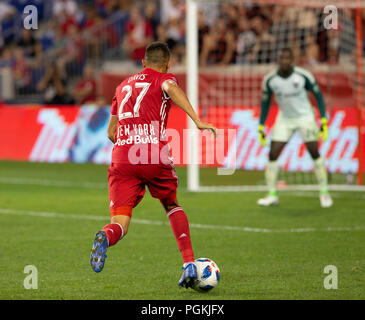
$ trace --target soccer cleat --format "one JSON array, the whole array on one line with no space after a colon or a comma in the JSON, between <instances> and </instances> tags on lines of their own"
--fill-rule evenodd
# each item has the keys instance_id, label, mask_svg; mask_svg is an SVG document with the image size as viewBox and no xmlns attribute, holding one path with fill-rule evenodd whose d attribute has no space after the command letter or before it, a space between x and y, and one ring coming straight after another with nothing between
<instances>
[{"instance_id":1,"label":"soccer cleat","mask_svg":"<svg viewBox=\"0 0 365 320\"><path fill-rule=\"evenodd\" d=\"M324 192L326 193L321 193L320 196L320 203L322 208L327 208L332 206L333 205L333 201L331 197L328 192Z\"/></svg>"},{"instance_id":2,"label":"soccer cleat","mask_svg":"<svg viewBox=\"0 0 365 320\"><path fill-rule=\"evenodd\" d=\"M267 197L262 198L257 201L258 205L263 206L275 206L279 205L279 200L278 196L270 195L265 196Z\"/></svg>"},{"instance_id":3,"label":"soccer cleat","mask_svg":"<svg viewBox=\"0 0 365 320\"><path fill-rule=\"evenodd\" d=\"M92 268L95 272L99 272L103 269L106 257L106 253L108 246L108 241L106 233L103 231L98 231L95 236L93 245L90 256L90 263Z\"/></svg>"},{"instance_id":4,"label":"soccer cleat","mask_svg":"<svg viewBox=\"0 0 365 320\"><path fill-rule=\"evenodd\" d=\"M192 288L195 284L197 281L197 268L194 262L189 262L191 263L184 264L183 268L182 266L183 272L183 273L178 283L179 287Z\"/></svg>"}]
</instances>

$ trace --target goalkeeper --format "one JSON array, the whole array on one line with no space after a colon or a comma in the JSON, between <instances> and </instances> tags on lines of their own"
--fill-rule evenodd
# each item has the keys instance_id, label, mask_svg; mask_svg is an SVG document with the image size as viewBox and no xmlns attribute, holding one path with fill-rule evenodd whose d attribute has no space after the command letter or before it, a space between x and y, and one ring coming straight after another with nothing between
<instances>
[{"instance_id":1,"label":"goalkeeper","mask_svg":"<svg viewBox=\"0 0 365 320\"><path fill-rule=\"evenodd\" d=\"M269 110L272 94L275 94L276 99L279 106L279 112L273 129L269 154L269 161L265 173L266 180L269 190L269 194L265 197L258 200L258 204L263 206L278 205L279 203L276 186L279 169L278 158L281 152L295 130L299 131L314 162L314 171L320 187L320 203L322 207L330 207L333 203L328 191L327 180L327 174L324 159L320 156L318 146L318 139L326 140L328 135L327 122L325 108L325 103L317 83L312 74L308 71L293 65L293 51L289 48L285 48L280 52L278 62L278 69L269 73L264 77L262 85L262 96L261 111L259 123L259 136L260 142L263 146L267 145L264 126ZM314 111L309 100L307 91L312 92L316 99L321 118L321 128L318 128L315 118Z\"/></svg>"}]
</instances>

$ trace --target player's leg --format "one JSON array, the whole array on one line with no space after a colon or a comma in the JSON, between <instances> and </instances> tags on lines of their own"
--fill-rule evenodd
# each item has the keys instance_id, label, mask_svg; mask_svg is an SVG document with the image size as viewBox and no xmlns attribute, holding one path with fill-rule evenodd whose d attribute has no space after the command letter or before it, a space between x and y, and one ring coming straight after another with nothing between
<instances>
[{"instance_id":1,"label":"player's leg","mask_svg":"<svg viewBox=\"0 0 365 320\"><path fill-rule=\"evenodd\" d=\"M268 189L268 195L265 197L258 200L258 204L262 206L266 206L277 205L279 204L279 200L277 192L277 181L279 172L279 168L278 159L282 151L286 144L286 142L280 141L271 141L268 163L265 172L265 176Z\"/></svg>"},{"instance_id":2,"label":"player's leg","mask_svg":"<svg viewBox=\"0 0 365 320\"><path fill-rule=\"evenodd\" d=\"M180 287L185 287L187 288L193 286L197 278L197 271L194 260L194 255L191 242L188 218L183 209L178 203L176 197L176 192L178 181L176 173L172 165L159 165L154 167L157 171L153 173L153 167L150 171L151 173L150 177L146 183L152 196L155 198L159 199L165 210L167 218L169 218L170 224L183 260L183 273L178 283Z\"/></svg>"},{"instance_id":3,"label":"player's leg","mask_svg":"<svg viewBox=\"0 0 365 320\"><path fill-rule=\"evenodd\" d=\"M107 258L106 253L108 248L115 245L118 241L125 237L127 233L131 217L126 215L117 215L111 217L111 223L106 225L100 230L95 235L90 257L90 261L92 269L96 272L100 272L104 267L105 259ZM132 209L132 207L129 208Z\"/></svg>"},{"instance_id":4,"label":"player's leg","mask_svg":"<svg viewBox=\"0 0 365 320\"><path fill-rule=\"evenodd\" d=\"M193 286L197 278L197 271L194 260L194 255L191 242L188 218L187 217L182 207L178 205L176 198L176 192L174 192L169 196L160 200L166 212L166 215L169 219L172 231L173 231L177 244L182 256L183 262L183 273L180 279L178 284L180 287L184 287L188 288Z\"/></svg>"},{"instance_id":5,"label":"player's leg","mask_svg":"<svg viewBox=\"0 0 365 320\"><path fill-rule=\"evenodd\" d=\"M115 245L118 241L125 237L127 233L131 218L132 208L131 206L126 206L121 210L120 210L116 213L111 210L111 220L110 224L105 225L102 229L106 234L108 241L108 247ZM121 209L121 207L117 208Z\"/></svg>"},{"instance_id":6,"label":"player's leg","mask_svg":"<svg viewBox=\"0 0 365 320\"><path fill-rule=\"evenodd\" d=\"M278 141L272 141L270 147L269 155L269 159L265 174L266 179L269 190L269 193L273 195L277 195L277 186L276 188L279 171L278 159L282 151L286 144L286 142Z\"/></svg>"},{"instance_id":7,"label":"player's leg","mask_svg":"<svg viewBox=\"0 0 365 320\"><path fill-rule=\"evenodd\" d=\"M258 204L262 206L270 206L279 204L279 200L277 192L277 181L279 172L279 168L278 159L283 149L293 133L294 128L290 122L282 117L280 113L278 114L272 133L270 148L268 162L265 172L265 177L268 189L268 195L265 197L258 200Z\"/></svg>"},{"instance_id":8,"label":"player's leg","mask_svg":"<svg viewBox=\"0 0 365 320\"><path fill-rule=\"evenodd\" d=\"M99 272L103 269L106 257L106 252L109 247L113 246L127 234L131 218L132 210L139 202L143 197L145 191L144 186L137 178L133 176L132 171L127 165L117 166L112 163L108 170L109 195L111 223L106 225L96 233L90 257L91 266L95 272Z\"/></svg>"},{"instance_id":9,"label":"player's leg","mask_svg":"<svg viewBox=\"0 0 365 320\"><path fill-rule=\"evenodd\" d=\"M322 207L328 207L332 206L333 202L328 190L328 185L327 170L326 170L324 158L320 156L318 145L318 141L310 141L305 143L306 147L312 158L314 162L314 172L318 182L320 190L320 202Z\"/></svg>"},{"instance_id":10,"label":"player's leg","mask_svg":"<svg viewBox=\"0 0 365 320\"><path fill-rule=\"evenodd\" d=\"M185 263L194 262L194 255L191 243L189 225L188 219L182 207L177 204L176 197L176 192L171 196L160 200L166 212L166 216L169 218L170 224L178 245L178 247L181 253L184 264Z\"/></svg>"},{"instance_id":11,"label":"player's leg","mask_svg":"<svg viewBox=\"0 0 365 320\"><path fill-rule=\"evenodd\" d=\"M328 184L327 173L324 158L320 155L319 151L318 142L318 135L319 129L315 120L314 116L306 117L301 120L299 129L302 137L305 143L306 147L312 158L314 162L314 172L318 182L320 189L319 197L320 201L322 207L329 207L333 205L333 201L328 191Z\"/></svg>"}]
</instances>

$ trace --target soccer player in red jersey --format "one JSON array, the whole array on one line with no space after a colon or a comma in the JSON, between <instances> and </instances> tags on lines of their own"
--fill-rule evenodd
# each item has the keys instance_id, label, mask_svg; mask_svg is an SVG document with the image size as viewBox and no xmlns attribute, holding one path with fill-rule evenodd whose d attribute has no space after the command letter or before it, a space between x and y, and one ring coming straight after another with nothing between
<instances>
[{"instance_id":1,"label":"soccer player in red jersey","mask_svg":"<svg viewBox=\"0 0 365 320\"><path fill-rule=\"evenodd\" d=\"M197 278L187 216L177 201L176 192L178 180L170 155L170 151L165 132L168 116L172 101L187 113L200 130L209 129L216 137L216 129L213 125L202 122L194 111L184 92L178 85L175 76L168 72L170 64L170 52L166 43L154 42L147 47L144 59L142 60L144 69L140 72L124 80L117 88L112 102L111 115L108 131L108 137L114 144L111 163L108 170L109 195L111 223L96 233L90 258L91 266L95 272L100 272L104 266L107 248L114 245L127 234L133 210L144 196L146 185L153 197L159 199L166 212L183 259L183 273L179 283L180 287L192 287Z\"/></svg>"}]
</instances>

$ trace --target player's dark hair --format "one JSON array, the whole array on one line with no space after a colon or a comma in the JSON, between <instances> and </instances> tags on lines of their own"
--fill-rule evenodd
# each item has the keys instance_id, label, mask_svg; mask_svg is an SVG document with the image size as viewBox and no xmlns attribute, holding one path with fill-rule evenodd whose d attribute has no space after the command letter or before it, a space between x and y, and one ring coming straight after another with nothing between
<instances>
[{"instance_id":1,"label":"player's dark hair","mask_svg":"<svg viewBox=\"0 0 365 320\"><path fill-rule=\"evenodd\" d=\"M167 44L162 42L152 42L146 49L145 56L145 60L149 65L162 66L168 62L170 58L170 51Z\"/></svg>"},{"instance_id":2,"label":"player's dark hair","mask_svg":"<svg viewBox=\"0 0 365 320\"><path fill-rule=\"evenodd\" d=\"M289 53L289 54L292 58L294 55L293 50L289 47L284 47L282 50L281 48L280 55L285 52L288 53Z\"/></svg>"}]
</instances>

